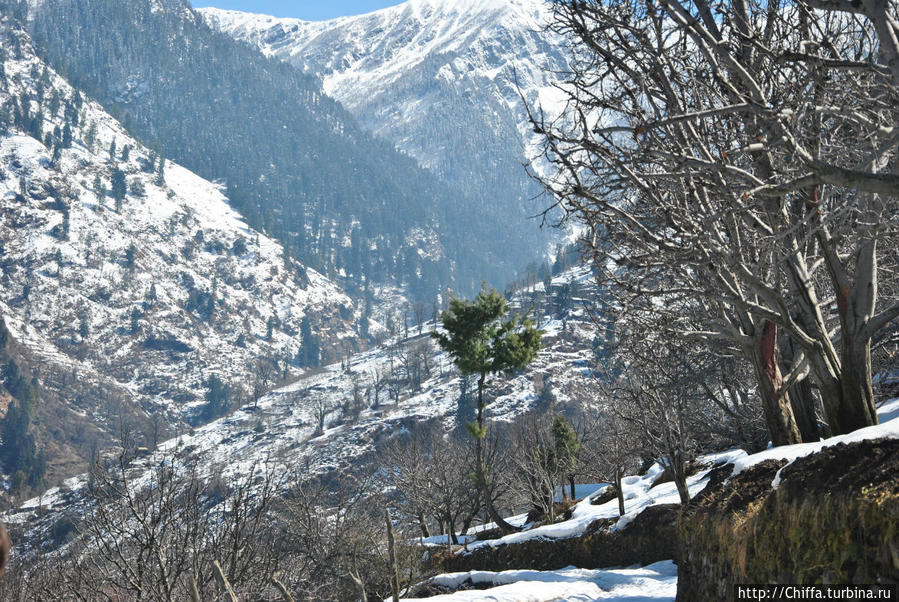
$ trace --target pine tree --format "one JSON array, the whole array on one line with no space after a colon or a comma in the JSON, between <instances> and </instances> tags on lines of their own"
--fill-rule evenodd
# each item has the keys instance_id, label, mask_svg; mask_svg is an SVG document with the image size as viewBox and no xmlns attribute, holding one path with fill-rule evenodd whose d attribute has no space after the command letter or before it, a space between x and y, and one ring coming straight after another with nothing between
<instances>
[{"instance_id":1,"label":"pine tree","mask_svg":"<svg viewBox=\"0 0 899 602\"><path fill-rule=\"evenodd\" d=\"M539 350L541 333L529 319L506 318L508 311L507 302L497 291L484 288L473 301L452 300L448 311L440 317L445 332L436 332L432 335L443 349L452 357L455 364L462 374L477 376L477 411L476 422L468 424L468 431L475 440L477 485L481 489L490 518L505 531L513 531L513 527L500 516L493 504L493 492L484 458L484 440L488 431L483 417L487 402L484 397L487 377L492 374L520 370L533 360Z\"/></svg>"},{"instance_id":2,"label":"pine tree","mask_svg":"<svg viewBox=\"0 0 899 602\"><path fill-rule=\"evenodd\" d=\"M301 322L300 330L301 336L301 346L297 358L298 365L302 367L317 367L320 363L320 341L312 332L311 325L308 317L304 316Z\"/></svg>"},{"instance_id":3,"label":"pine tree","mask_svg":"<svg viewBox=\"0 0 899 602\"><path fill-rule=\"evenodd\" d=\"M225 383L219 376L214 374L209 377L205 383L207 390L204 396L206 400L206 404L202 407L199 417L204 422L213 420L227 413L230 409L230 405L232 393L230 386Z\"/></svg>"},{"instance_id":4,"label":"pine tree","mask_svg":"<svg viewBox=\"0 0 899 602\"><path fill-rule=\"evenodd\" d=\"M161 187L165 185L165 177L164 173L165 167L165 159L160 153L158 167L156 171L156 176L154 182L155 185Z\"/></svg>"},{"instance_id":5,"label":"pine tree","mask_svg":"<svg viewBox=\"0 0 899 602\"><path fill-rule=\"evenodd\" d=\"M157 298L157 292L156 288L155 283L152 283L145 296L144 304L145 308L149 308L156 304Z\"/></svg>"},{"instance_id":6,"label":"pine tree","mask_svg":"<svg viewBox=\"0 0 899 602\"><path fill-rule=\"evenodd\" d=\"M139 309L136 307L132 309L130 316L130 327L132 334L136 333L140 330L140 326L139 321L142 315Z\"/></svg>"},{"instance_id":7,"label":"pine tree","mask_svg":"<svg viewBox=\"0 0 899 602\"><path fill-rule=\"evenodd\" d=\"M106 194L106 190L101 177L99 173L97 173L94 178L92 186L98 201L98 204L101 208Z\"/></svg>"},{"instance_id":8,"label":"pine tree","mask_svg":"<svg viewBox=\"0 0 899 602\"><path fill-rule=\"evenodd\" d=\"M115 207L117 212L121 212L122 208L122 203L127 195L127 185L125 175L123 171L117 167L112 169L111 180L111 192L115 202Z\"/></svg>"}]
</instances>

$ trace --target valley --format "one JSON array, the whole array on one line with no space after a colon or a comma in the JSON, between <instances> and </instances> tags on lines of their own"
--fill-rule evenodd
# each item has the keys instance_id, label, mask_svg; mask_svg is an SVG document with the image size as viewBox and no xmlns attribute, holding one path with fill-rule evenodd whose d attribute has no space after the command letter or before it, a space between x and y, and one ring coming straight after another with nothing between
<instances>
[{"instance_id":1,"label":"valley","mask_svg":"<svg viewBox=\"0 0 899 602\"><path fill-rule=\"evenodd\" d=\"M0 519L11 540L9 559L0 554L0 601L366 602L370 600L699 602L742 599L740 584L756 584L772 600L784 585L895 598L899 571L894 534L899 516L899 205L895 124L899 118L899 57L895 3L750 3L664 1L412 0L323 21L281 18L176 0L0 0Z\"/></svg>"}]
</instances>

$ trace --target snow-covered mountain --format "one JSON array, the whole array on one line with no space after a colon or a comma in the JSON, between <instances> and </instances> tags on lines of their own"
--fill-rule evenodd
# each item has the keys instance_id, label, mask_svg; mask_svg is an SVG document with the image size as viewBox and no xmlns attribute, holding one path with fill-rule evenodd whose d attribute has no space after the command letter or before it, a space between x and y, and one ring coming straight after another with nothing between
<instances>
[{"instance_id":1,"label":"snow-covered mountain","mask_svg":"<svg viewBox=\"0 0 899 602\"><path fill-rule=\"evenodd\" d=\"M313 332L324 342L326 353L354 347L354 308L350 299L330 280L286 256L280 244L250 228L230 206L218 186L167 160L160 171L160 157L131 138L122 126L43 63L32 50L29 37L4 20L0 24L0 294L0 314L48 399L55 395L70 412L90 418L115 441L124 426L148 433L146 424L124 423L156 416L162 431L194 420L205 400L206 382L213 373L231 386L234 402L248 399L260 372L268 374L269 389L298 353L302 318L308 318ZM44 421L58 439L76 436L62 425ZM89 455L91 442L82 442L76 453Z\"/></svg>"},{"instance_id":2,"label":"snow-covered mountain","mask_svg":"<svg viewBox=\"0 0 899 602\"><path fill-rule=\"evenodd\" d=\"M447 180L483 197L486 202L499 203L532 214L546 202L532 200L538 189L522 168L533 133L528 123L524 99L530 107L552 103L555 80L565 65L562 43L545 29L551 16L549 4L540 0L413 0L369 14L319 22L310 22L208 8L199 10L212 26L261 49L265 53L323 77L325 92L342 102L365 128L385 138Z\"/></svg>"},{"instance_id":3,"label":"snow-covered mountain","mask_svg":"<svg viewBox=\"0 0 899 602\"><path fill-rule=\"evenodd\" d=\"M201 478L221 478L228 482L268 469L283 475L301 466L303 474L351 474L366 458L415 423L435 421L449 431L460 426L458 415L461 380L448 355L438 349L429 335L435 324L425 323L421 333L411 328L407 340L402 334L346 360L308 374L221 419L164 442L150 455L136 458L132 466L135 475L146 475L162 461L195 470ZM595 385L591 344L595 330L585 310L576 303L561 312L553 302L559 291L575 283L586 296L590 294L593 276L588 268L576 268L555 276L548 296L541 281L530 291L521 291L513 301L513 306L539 316L539 325L544 332L543 348L529 368L510 377L500 375L491 379L487 415L490 421L510 422L539 405L534 383L543 383L543 375L552 375L552 388L559 404L583 404L585 392ZM35 530L50 529L56 521L82 514L88 477L82 474L9 512L3 519L17 530L32 533L25 541L39 541Z\"/></svg>"}]
</instances>

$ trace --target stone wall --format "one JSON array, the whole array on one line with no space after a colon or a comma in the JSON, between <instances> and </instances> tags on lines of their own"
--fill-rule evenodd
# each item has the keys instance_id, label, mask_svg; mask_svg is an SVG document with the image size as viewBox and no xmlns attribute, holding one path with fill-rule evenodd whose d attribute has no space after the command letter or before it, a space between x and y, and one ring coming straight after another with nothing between
<instances>
[{"instance_id":1,"label":"stone wall","mask_svg":"<svg viewBox=\"0 0 899 602\"><path fill-rule=\"evenodd\" d=\"M732 468L717 469L708 487L684 509L676 526L680 540L678 602L732 601L734 583L769 584L899 583L899 440L881 440L829 447L817 454L802 458L782 470L777 489L771 483L785 462L767 461L727 481Z\"/></svg>"}]
</instances>

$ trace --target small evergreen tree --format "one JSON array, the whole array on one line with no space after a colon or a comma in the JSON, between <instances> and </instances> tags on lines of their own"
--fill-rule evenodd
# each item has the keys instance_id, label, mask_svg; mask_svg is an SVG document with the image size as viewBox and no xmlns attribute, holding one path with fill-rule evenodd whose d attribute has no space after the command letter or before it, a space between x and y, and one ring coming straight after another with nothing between
<instances>
[{"instance_id":1,"label":"small evergreen tree","mask_svg":"<svg viewBox=\"0 0 899 602\"><path fill-rule=\"evenodd\" d=\"M161 187L165 185L165 177L164 173L165 167L165 158L160 155L158 165L156 172L156 176L154 182L155 185Z\"/></svg>"},{"instance_id":2,"label":"small evergreen tree","mask_svg":"<svg viewBox=\"0 0 899 602\"><path fill-rule=\"evenodd\" d=\"M152 283L145 296L144 304L146 308L149 308L156 304L157 298L157 293L155 283Z\"/></svg>"},{"instance_id":3,"label":"small evergreen tree","mask_svg":"<svg viewBox=\"0 0 899 602\"><path fill-rule=\"evenodd\" d=\"M130 316L130 327L132 334L136 333L140 330L140 326L139 321L142 315L139 309L136 307L132 309Z\"/></svg>"},{"instance_id":4,"label":"small evergreen tree","mask_svg":"<svg viewBox=\"0 0 899 602\"><path fill-rule=\"evenodd\" d=\"M86 315L81 315L79 321L79 328L78 330L79 336L82 342L86 341L89 335L90 331L89 327L89 323Z\"/></svg>"},{"instance_id":5,"label":"small evergreen tree","mask_svg":"<svg viewBox=\"0 0 899 602\"><path fill-rule=\"evenodd\" d=\"M565 475L570 485L570 498L575 500L575 474L578 464L578 456L582 447L576 432L568 420L562 414L555 416L552 426L552 434L554 443L555 457L559 472Z\"/></svg>"},{"instance_id":6,"label":"small evergreen tree","mask_svg":"<svg viewBox=\"0 0 899 602\"><path fill-rule=\"evenodd\" d=\"M320 365L320 342L317 336L312 333L311 325L308 317L304 316L301 322L300 328L301 338L301 345L298 353L297 364L302 367L316 367Z\"/></svg>"},{"instance_id":7,"label":"small evergreen tree","mask_svg":"<svg viewBox=\"0 0 899 602\"><path fill-rule=\"evenodd\" d=\"M125 253L125 265L129 268L133 268L135 264L136 252L136 246L132 243L126 248Z\"/></svg>"},{"instance_id":8,"label":"small evergreen tree","mask_svg":"<svg viewBox=\"0 0 899 602\"><path fill-rule=\"evenodd\" d=\"M507 302L497 291L484 288L473 301L452 300L449 309L440 318L445 332L436 332L432 335L443 349L451 355L455 364L462 374L477 376L477 407L476 422L468 424L468 431L475 440L477 485L482 491L487 510L492 520L505 531L513 531L513 527L500 516L493 504L493 494L487 467L484 460L484 440L488 431L484 418L486 403L484 395L487 377L492 374L520 370L533 360L539 350L541 333L529 319L506 318L508 311Z\"/></svg>"},{"instance_id":9,"label":"small evergreen tree","mask_svg":"<svg viewBox=\"0 0 899 602\"><path fill-rule=\"evenodd\" d=\"M115 207L117 212L121 212L123 202L127 194L127 185L125 175L123 171L117 167L112 169L111 178L111 192L115 202Z\"/></svg>"},{"instance_id":10,"label":"small evergreen tree","mask_svg":"<svg viewBox=\"0 0 899 602\"><path fill-rule=\"evenodd\" d=\"M230 404L232 393L231 388L217 375L213 374L206 380L205 385L207 390L204 396L206 403L202 408L199 417L203 422L207 422L224 415L230 410Z\"/></svg>"},{"instance_id":11,"label":"small evergreen tree","mask_svg":"<svg viewBox=\"0 0 899 602\"><path fill-rule=\"evenodd\" d=\"M106 190L101 177L99 173L97 173L94 178L92 186L94 192L98 200L98 204L102 207L103 202L106 195Z\"/></svg>"}]
</instances>

